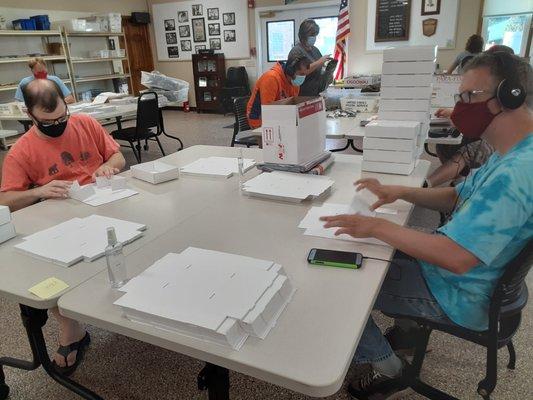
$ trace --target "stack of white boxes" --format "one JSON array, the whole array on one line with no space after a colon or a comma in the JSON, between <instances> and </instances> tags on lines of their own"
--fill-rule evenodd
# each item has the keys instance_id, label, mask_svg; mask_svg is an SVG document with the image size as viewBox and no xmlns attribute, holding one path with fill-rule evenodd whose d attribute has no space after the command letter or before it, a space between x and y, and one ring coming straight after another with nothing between
<instances>
[{"instance_id":1,"label":"stack of white boxes","mask_svg":"<svg viewBox=\"0 0 533 400\"><path fill-rule=\"evenodd\" d=\"M0 243L4 242L16 236L15 228L11 221L11 216L9 207L0 205Z\"/></svg>"},{"instance_id":2,"label":"stack of white boxes","mask_svg":"<svg viewBox=\"0 0 533 400\"><path fill-rule=\"evenodd\" d=\"M415 167L417 158L422 154L429 127L430 117L430 104L432 92L432 82L435 69L437 46L414 46L384 50L380 100L377 120L370 123L366 126L363 144L363 162L362 169L366 171L409 175Z\"/></svg>"}]
</instances>

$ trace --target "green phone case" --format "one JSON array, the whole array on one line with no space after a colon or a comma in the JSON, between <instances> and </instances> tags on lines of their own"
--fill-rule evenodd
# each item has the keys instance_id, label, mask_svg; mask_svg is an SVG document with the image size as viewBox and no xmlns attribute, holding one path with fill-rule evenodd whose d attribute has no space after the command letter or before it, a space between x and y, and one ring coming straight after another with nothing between
<instances>
[{"instance_id":1,"label":"green phone case","mask_svg":"<svg viewBox=\"0 0 533 400\"><path fill-rule=\"evenodd\" d=\"M311 263L309 264L316 265L330 267L344 268L351 269L358 269L361 267L355 264L349 264L333 262L323 261L317 261L313 260L309 262Z\"/></svg>"}]
</instances>

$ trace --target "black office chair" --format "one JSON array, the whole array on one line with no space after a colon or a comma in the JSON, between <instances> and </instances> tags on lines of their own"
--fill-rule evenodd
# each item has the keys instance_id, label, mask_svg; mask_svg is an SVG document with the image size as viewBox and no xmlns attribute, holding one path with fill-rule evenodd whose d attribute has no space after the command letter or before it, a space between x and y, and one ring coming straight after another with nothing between
<instances>
[{"instance_id":1,"label":"black office chair","mask_svg":"<svg viewBox=\"0 0 533 400\"><path fill-rule=\"evenodd\" d=\"M233 112L234 99L237 97L248 96L251 94L247 72L244 66L232 67L228 68L224 85L221 92L221 102L225 113L229 113Z\"/></svg>"},{"instance_id":2,"label":"black office chair","mask_svg":"<svg viewBox=\"0 0 533 400\"><path fill-rule=\"evenodd\" d=\"M252 146L261 146L261 137L250 134L249 136L245 134L237 139L237 135L243 132L252 130L248 123L246 112L246 108L250 97L248 96L244 96L242 97L238 97L234 99L234 105L233 110L235 117L234 129L231 143L231 147L235 147L235 144L244 145L248 148Z\"/></svg>"},{"instance_id":3,"label":"black office chair","mask_svg":"<svg viewBox=\"0 0 533 400\"><path fill-rule=\"evenodd\" d=\"M145 141L144 150L148 150L148 140L156 141L164 157L165 153L158 136L162 133L160 111L158 105L158 95L154 92L145 92L139 95L138 102L136 126L125 128L120 128L110 133L116 140L127 141L133 151L138 163L141 163L141 141Z\"/></svg>"},{"instance_id":4,"label":"black office chair","mask_svg":"<svg viewBox=\"0 0 533 400\"><path fill-rule=\"evenodd\" d=\"M528 297L528 290L525 283L525 279L533 263L533 243L531 239L526 246L505 268L505 272L499 280L491 299L489 310L489 326L487 330L480 332L471 330L452 323L446 324L436 322L422 318L402 316L386 313L389 317L401 319L408 319L416 322L419 326L417 345L412 363L407 369L404 378L409 386L418 393L430 399L437 400L457 400L457 399L421 381L420 374L425 356L430 334L434 330L438 330L485 347L487 351L486 375L478 384L477 392L483 399L488 400L497 383L497 350L505 346L508 348L509 358L508 369L515 369L516 356L512 339L519 328L521 319L521 312L527 303Z\"/></svg>"}]
</instances>

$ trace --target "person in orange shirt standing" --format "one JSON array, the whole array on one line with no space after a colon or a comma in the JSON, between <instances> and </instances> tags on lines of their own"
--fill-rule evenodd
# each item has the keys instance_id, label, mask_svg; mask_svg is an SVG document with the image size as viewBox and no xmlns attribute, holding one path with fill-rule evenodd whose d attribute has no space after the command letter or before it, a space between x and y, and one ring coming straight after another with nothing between
<instances>
[{"instance_id":1,"label":"person in orange shirt standing","mask_svg":"<svg viewBox=\"0 0 533 400\"><path fill-rule=\"evenodd\" d=\"M257 81L247 106L247 116L250 127L254 129L261 126L261 105L266 104L286 98L299 95L299 87L304 81L306 76L309 72L310 62L307 57L294 56L289 58L285 63L278 62L268 71L263 74Z\"/></svg>"},{"instance_id":2,"label":"person in orange shirt standing","mask_svg":"<svg viewBox=\"0 0 533 400\"><path fill-rule=\"evenodd\" d=\"M125 160L119 150L119 146L102 126L90 116L81 114L70 115L62 91L53 80L37 79L22 87L22 91L28 114L35 125L15 143L4 160L0 190L0 204L9 206L12 212L33 204L42 199L59 199L68 197L68 189L75 179L81 184L91 183L97 176L110 176L120 171L125 165ZM67 375L71 374L81 361L85 348L89 345L90 337L77 321L61 316L56 307L52 311L59 323L59 348L55 354L53 360L58 370Z\"/></svg>"}]
</instances>

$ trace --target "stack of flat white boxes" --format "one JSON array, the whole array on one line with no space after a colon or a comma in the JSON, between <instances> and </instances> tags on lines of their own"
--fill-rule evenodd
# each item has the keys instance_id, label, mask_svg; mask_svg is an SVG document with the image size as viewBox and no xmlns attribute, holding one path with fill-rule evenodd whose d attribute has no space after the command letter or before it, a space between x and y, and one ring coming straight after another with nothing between
<instances>
[{"instance_id":1,"label":"stack of flat white boxes","mask_svg":"<svg viewBox=\"0 0 533 400\"><path fill-rule=\"evenodd\" d=\"M429 129L430 115L430 106L432 91L432 82L435 69L437 46L414 46L384 50L380 100L377 120L370 123L366 126L363 144L363 164L361 168L365 171L408 175L413 171L417 160L423 151L423 147Z\"/></svg>"},{"instance_id":2,"label":"stack of flat white boxes","mask_svg":"<svg viewBox=\"0 0 533 400\"><path fill-rule=\"evenodd\" d=\"M0 205L0 243L4 242L16 236L15 228L11 221L11 217L10 210L7 206Z\"/></svg>"}]
</instances>

